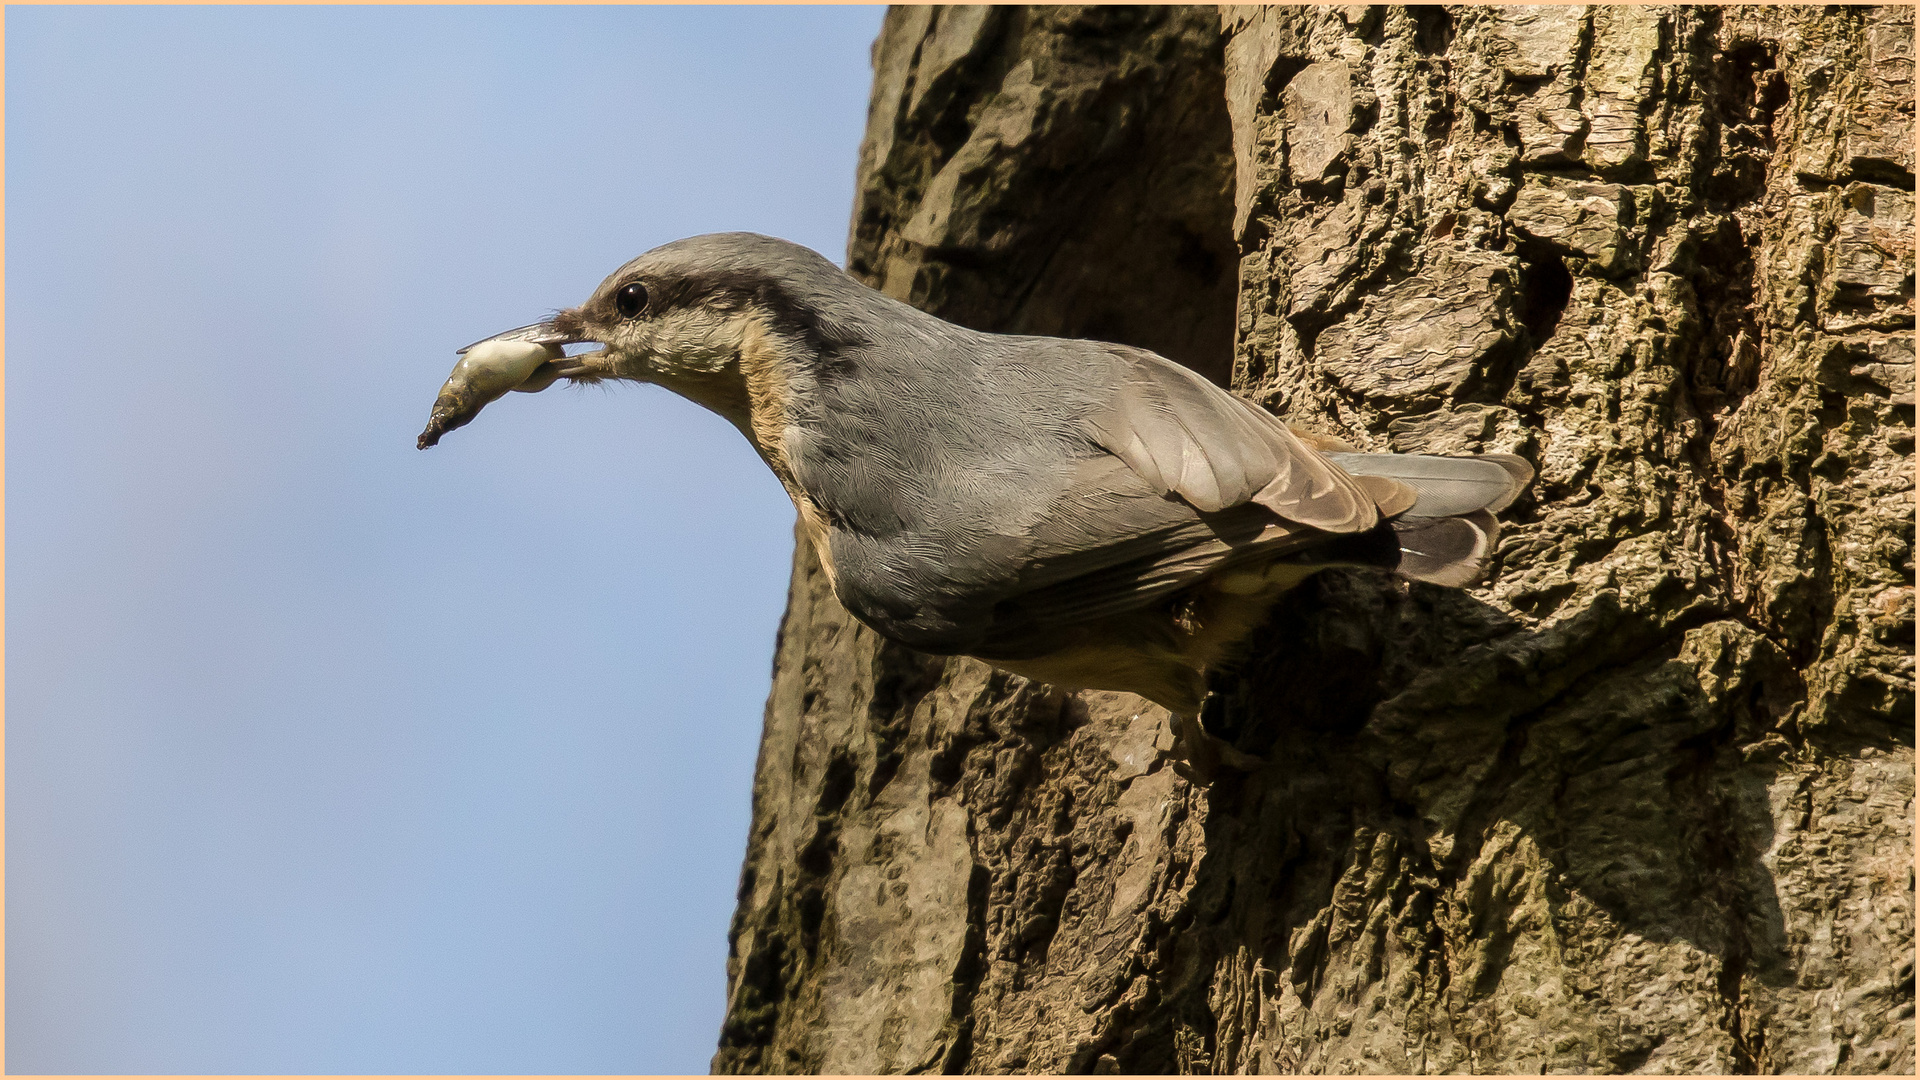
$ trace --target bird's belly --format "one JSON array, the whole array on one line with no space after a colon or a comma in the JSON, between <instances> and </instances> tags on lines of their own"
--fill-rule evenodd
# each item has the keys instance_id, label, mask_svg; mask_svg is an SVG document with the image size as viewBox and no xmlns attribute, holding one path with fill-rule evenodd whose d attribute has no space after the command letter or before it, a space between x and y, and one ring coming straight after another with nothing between
<instances>
[{"instance_id":1,"label":"bird's belly","mask_svg":"<svg viewBox=\"0 0 1920 1080\"><path fill-rule=\"evenodd\" d=\"M986 646L975 653L980 659L1012 673L1068 689L1100 689L1137 693L1179 714L1194 715L1205 693L1205 671L1232 656L1262 620L1280 596L1322 568L1277 565L1231 577L1207 578L1165 600L1139 609L1061 627L1042 637L1027 632L999 642L989 633Z\"/></svg>"}]
</instances>

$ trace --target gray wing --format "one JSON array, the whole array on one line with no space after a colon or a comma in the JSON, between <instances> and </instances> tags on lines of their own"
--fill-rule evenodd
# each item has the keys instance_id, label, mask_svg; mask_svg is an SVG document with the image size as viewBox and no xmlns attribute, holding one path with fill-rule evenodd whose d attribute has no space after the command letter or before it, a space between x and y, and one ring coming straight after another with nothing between
<instances>
[{"instance_id":1,"label":"gray wing","mask_svg":"<svg viewBox=\"0 0 1920 1080\"><path fill-rule=\"evenodd\" d=\"M1228 565L1285 555L1326 541L1329 533L1358 533L1378 525L1381 495L1333 465L1278 419L1156 354L1123 346L1099 345L1113 360L1104 399L1084 421L1084 435L1099 451L1082 460L1026 534L1018 572L1005 600L1017 606L1023 620L1062 624L1140 608Z\"/></svg>"},{"instance_id":2,"label":"gray wing","mask_svg":"<svg viewBox=\"0 0 1920 1080\"><path fill-rule=\"evenodd\" d=\"M1089 420L1095 443L1117 456L1156 491L1176 494L1201 512L1219 512L1252 502L1291 522L1334 533L1362 532L1380 520L1375 501L1352 477L1326 460L1276 417L1217 387L1191 371L1152 353L1120 346L1107 347L1120 362L1120 371L1106 409Z\"/></svg>"},{"instance_id":3,"label":"gray wing","mask_svg":"<svg viewBox=\"0 0 1920 1080\"><path fill-rule=\"evenodd\" d=\"M1025 559L1012 589L1003 601L1003 615L1017 614L1023 630L1062 625L1138 609L1227 566L1281 556L1326 542L1327 532L1283 520L1261 504L1248 503L1207 514L1156 489L1117 456L1102 454L1082 462L1076 485L1061 496L1029 535Z\"/></svg>"}]
</instances>

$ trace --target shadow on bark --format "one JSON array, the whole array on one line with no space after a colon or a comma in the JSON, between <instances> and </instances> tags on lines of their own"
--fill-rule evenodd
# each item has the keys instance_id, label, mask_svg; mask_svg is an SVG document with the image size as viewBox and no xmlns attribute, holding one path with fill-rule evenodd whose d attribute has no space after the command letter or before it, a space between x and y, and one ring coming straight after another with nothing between
<instances>
[{"instance_id":1,"label":"shadow on bark","mask_svg":"<svg viewBox=\"0 0 1920 1080\"><path fill-rule=\"evenodd\" d=\"M1200 857L1185 906L1164 930L1178 959L1158 1007L1085 1049L1076 1065L1087 1069L1104 1053L1121 1073L1190 1071L1175 1035L1184 1028L1206 1037L1214 1060L1235 1061L1242 1048L1222 1039L1209 1008L1219 970L1238 953L1307 1002L1342 988L1324 984L1356 966L1364 982L1398 971L1403 998L1436 997L1463 1013L1489 997L1511 971L1515 941L1528 934L1571 939L1588 904L1624 933L1653 942L1683 941L1718 960L1723 993L1736 1010L1743 978L1782 988L1794 982L1785 920L1764 855L1777 839L1766 796L1784 771L1778 762L1743 762L1737 747L1801 689L1786 668L1736 701L1717 700L1679 656L1686 634L1718 621L1706 612L1675 620L1662 630L1602 603L1584 617L1541 633L1525 633L1508 615L1465 594L1355 571L1325 573L1286 598L1256 636L1252 660L1214 687L1231 698L1221 735L1271 763L1252 773L1226 773L1208 792ZM1507 666L1532 643L1545 655L1579 656L1578 669L1518 678L1512 670L1486 673L1505 692L1467 698L1441 687L1474 666ZM1627 1071L1646 1058L1627 1038L1607 1067ZM1472 947L1471 964L1460 965L1462 942ZM1458 836L1443 859L1430 852Z\"/></svg>"}]
</instances>

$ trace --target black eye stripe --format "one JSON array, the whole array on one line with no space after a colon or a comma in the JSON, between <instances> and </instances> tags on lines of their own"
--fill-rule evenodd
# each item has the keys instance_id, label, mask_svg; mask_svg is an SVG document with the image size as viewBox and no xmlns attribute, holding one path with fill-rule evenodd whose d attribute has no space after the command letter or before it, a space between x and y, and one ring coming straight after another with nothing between
<instances>
[{"instance_id":1,"label":"black eye stripe","mask_svg":"<svg viewBox=\"0 0 1920 1080\"><path fill-rule=\"evenodd\" d=\"M730 312L756 308L763 311L781 331L799 335L823 345L851 343L842 333L825 334L811 309L791 296L780 283L764 274L748 272L695 272L656 268L644 283L636 279L625 282L604 300L620 318L630 319L638 317L660 318L685 309L707 307Z\"/></svg>"},{"instance_id":2,"label":"black eye stripe","mask_svg":"<svg viewBox=\"0 0 1920 1080\"><path fill-rule=\"evenodd\" d=\"M646 287L637 280L621 286L614 294L615 306L621 316L630 319L636 317L646 310L649 298Z\"/></svg>"}]
</instances>

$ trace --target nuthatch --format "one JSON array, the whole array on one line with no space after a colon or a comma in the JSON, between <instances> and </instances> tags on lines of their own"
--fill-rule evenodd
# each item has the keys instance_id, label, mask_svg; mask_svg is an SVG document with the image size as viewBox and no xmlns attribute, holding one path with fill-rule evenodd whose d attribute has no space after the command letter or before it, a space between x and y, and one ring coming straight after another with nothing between
<instances>
[{"instance_id":1,"label":"nuthatch","mask_svg":"<svg viewBox=\"0 0 1920 1080\"><path fill-rule=\"evenodd\" d=\"M1443 457L1345 452L1328 440L1316 447L1277 418L1175 363L1142 349L1093 341L984 333L956 326L864 286L806 247L750 233L699 236L661 246L620 267L580 306L468 347L419 442L428 447L506 389L541 390L556 379L653 381L721 415L740 429L784 486L840 602L881 635L925 653L972 655L1011 672L1062 687L1135 691L1192 723L1206 694L1206 671L1228 660L1282 592L1327 566L1380 566L1417 581L1463 586L1482 575L1498 528L1493 518L1531 482L1533 469L1514 456ZM595 343L599 350L564 357L562 346Z\"/></svg>"}]
</instances>

